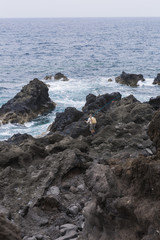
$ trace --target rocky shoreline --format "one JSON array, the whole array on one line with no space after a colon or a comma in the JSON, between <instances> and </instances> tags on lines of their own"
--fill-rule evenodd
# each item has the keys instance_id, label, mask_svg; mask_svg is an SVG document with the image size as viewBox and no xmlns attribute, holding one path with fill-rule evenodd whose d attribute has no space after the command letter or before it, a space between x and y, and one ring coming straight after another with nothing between
<instances>
[{"instance_id":1,"label":"rocky shoreline","mask_svg":"<svg viewBox=\"0 0 160 240\"><path fill-rule=\"evenodd\" d=\"M49 128L49 134L43 137L35 138L27 134L16 134L6 141L0 142L0 239L7 240L78 240L160 240L160 128L160 102L158 97L142 104L133 95L123 98L119 92L114 93L97 96L90 94L86 97L86 103L81 112L74 108L68 108L62 113L57 113L56 118ZM91 136L85 120L91 112L97 119L96 134ZM47 100L54 106L48 96Z\"/></svg>"}]
</instances>

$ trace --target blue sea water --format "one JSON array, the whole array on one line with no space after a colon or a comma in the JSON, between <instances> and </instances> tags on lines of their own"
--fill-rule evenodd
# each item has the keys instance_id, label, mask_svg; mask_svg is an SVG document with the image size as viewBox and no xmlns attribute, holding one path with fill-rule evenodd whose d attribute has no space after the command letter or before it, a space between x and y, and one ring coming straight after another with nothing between
<instances>
[{"instance_id":1,"label":"blue sea water","mask_svg":"<svg viewBox=\"0 0 160 240\"><path fill-rule=\"evenodd\" d=\"M0 140L7 139L16 133L28 133L36 136L46 132L48 125L54 121L56 113L62 111L69 106L73 106L79 109L84 105L86 95L90 93L99 94L115 92L119 91L123 97L132 94L141 101L147 101L152 97L159 96L160 86L152 85L153 80L160 71L160 18L56 18L51 19L0 19L0 107L14 96L24 85L28 84L31 79L38 78L50 85L49 94L52 100L57 103L56 110L46 116L41 116L31 122L21 125L15 125L9 124L0 126ZM122 71L129 73L141 73L146 80L136 88L120 85L114 81L115 77L120 75ZM71 80L67 82L59 81L44 81L45 75L53 75L58 72L62 72ZM107 82L108 78L112 78L113 82Z\"/></svg>"}]
</instances>

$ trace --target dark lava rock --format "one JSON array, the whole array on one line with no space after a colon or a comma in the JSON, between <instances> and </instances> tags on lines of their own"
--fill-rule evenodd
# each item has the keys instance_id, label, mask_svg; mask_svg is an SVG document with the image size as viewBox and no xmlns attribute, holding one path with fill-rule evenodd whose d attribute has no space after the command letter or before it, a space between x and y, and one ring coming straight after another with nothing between
<instances>
[{"instance_id":1,"label":"dark lava rock","mask_svg":"<svg viewBox=\"0 0 160 240\"><path fill-rule=\"evenodd\" d=\"M92 94L87 95L86 99L86 103L84 107L82 109L84 113L89 112L89 111L94 113L95 115L95 112L102 111L107 111L105 110L109 109L110 105L111 105L112 101L117 101L121 99L121 94L118 92L114 92L110 94L107 94L109 93L103 95L97 96L96 96ZM98 111L95 111L96 110Z\"/></svg>"},{"instance_id":2,"label":"dark lava rock","mask_svg":"<svg viewBox=\"0 0 160 240\"><path fill-rule=\"evenodd\" d=\"M10 223L12 222L8 220L4 215L0 213L0 239L3 240L22 240L20 236L18 228L14 225L16 224Z\"/></svg>"},{"instance_id":3,"label":"dark lava rock","mask_svg":"<svg viewBox=\"0 0 160 240\"><path fill-rule=\"evenodd\" d=\"M155 110L158 110L160 107L160 96L155 97L157 98L150 98L150 99L148 103L152 105Z\"/></svg>"},{"instance_id":4,"label":"dark lava rock","mask_svg":"<svg viewBox=\"0 0 160 240\"><path fill-rule=\"evenodd\" d=\"M56 73L54 77L55 80L59 80L62 79L64 81L68 81L69 79L63 74L59 72L60 73Z\"/></svg>"},{"instance_id":5,"label":"dark lava rock","mask_svg":"<svg viewBox=\"0 0 160 240\"><path fill-rule=\"evenodd\" d=\"M126 73L123 71L121 75L115 78L115 80L117 83L124 84L134 87L135 86L137 86L138 81L144 81L143 75L141 74L130 74Z\"/></svg>"},{"instance_id":6,"label":"dark lava rock","mask_svg":"<svg viewBox=\"0 0 160 240\"><path fill-rule=\"evenodd\" d=\"M12 99L10 100L0 108L0 119L2 123L2 124L13 123L17 123L24 124L24 123L32 120L38 116L39 114L43 114L47 113L55 108L55 103L50 100L48 93L48 87L41 81L36 78L36 79L30 81L30 83L23 87L21 91Z\"/></svg>"},{"instance_id":7,"label":"dark lava rock","mask_svg":"<svg viewBox=\"0 0 160 240\"><path fill-rule=\"evenodd\" d=\"M79 111L75 108L71 107L69 107L65 109L65 112L59 113L56 114L55 122L50 126L49 127L49 131L53 132L58 131L63 131L66 126L74 122L76 122L83 116L83 112Z\"/></svg>"},{"instance_id":8,"label":"dark lava rock","mask_svg":"<svg viewBox=\"0 0 160 240\"><path fill-rule=\"evenodd\" d=\"M157 110L155 114L149 125L148 129L148 133L152 141L153 141L157 148L160 148L160 110Z\"/></svg>"},{"instance_id":9,"label":"dark lava rock","mask_svg":"<svg viewBox=\"0 0 160 240\"><path fill-rule=\"evenodd\" d=\"M137 239L146 240L159 240L160 212L160 156L156 150L154 144L159 148L160 144L160 128L159 123L160 113L147 103L141 103L132 95L121 99L121 95L117 92L117 100L112 94L99 96L88 95L84 113L74 108L67 108L64 113L58 114L49 134L37 139L27 134L19 134L15 135L7 141L0 142L0 205L4 207L7 214L19 227L23 239L51 240L70 239L93 240L125 240L133 240ZM95 136L91 136L87 125L84 120L92 110L96 113L97 124ZM104 107L106 99L109 106ZM90 104L94 108L90 111Z\"/></svg>"},{"instance_id":10,"label":"dark lava rock","mask_svg":"<svg viewBox=\"0 0 160 240\"><path fill-rule=\"evenodd\" d=\"M154 79L153 84L157 84L160 85L160 73L158 73L156 78Z\"/></svg>"}]
</instances>

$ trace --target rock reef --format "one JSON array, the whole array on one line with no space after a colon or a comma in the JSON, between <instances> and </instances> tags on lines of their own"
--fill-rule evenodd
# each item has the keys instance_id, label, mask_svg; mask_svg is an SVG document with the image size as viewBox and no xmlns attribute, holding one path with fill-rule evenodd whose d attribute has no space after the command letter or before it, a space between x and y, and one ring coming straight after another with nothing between
<instances>
[{"instance_id":1,"label":"rock reef","mask_svg":"<svg viewBox=\"0 0 160 240\"><path fill-rule=\"evenodd\" d=\"M141 74L130 74L123 71L121 75L115 78L115 81L118 83L128 85L133 87L137 86L138 81L144 81L143 75Z\"/></svg>"},{"instance_id":2,"label":"rock reef","mask_svg":"<svg viewBox=\"0 0 160 240\"><path fill-rule=\"evenodd\" d=\"M30 121L37 117L39 115L47 113L55 108L56 104L49 98L48 89L48 87L41 81L36 78L34 80L30 81L30 83L23 87L21 91L13 98L10 100L0 108L0 120L2 124L12 123L16 123L23 124L26 122Z\"/></svg>"},{"instance_id":3,"label":"rock reef","mask_svg":"<svg viewBox=\"0 0 160 240\"><path fill-rule=\"evenodd\" d=\"M160 73L159 72L154 80L153 83L154 84L160 85Z\"/></svg>"},{"instance_id":4,"label":"rock reef","mask_svg":"<svg viewBox=\"0 0 160 240\"><path fill-rule=\"evenodd\" d=\"M35 138L27 134L16 134L6 141L0 143L0 208L6 208L8 219L16 224L20 232L21 239L26 240L112 240L137 240L160 240L160 234L160 142L159 119L160 111L155 109L150 103L141 103L133 95L123 98L119 92L97 96L90 94L86 97L86 103L81 112L74 108L68 108L62 113L58 113L54 122L49 128L50 132L45 137ZM85 120L91 112L97 118L96 134L91 136ZM0 231L0 240L2 235Z\"/></svg>"}]
</instances>

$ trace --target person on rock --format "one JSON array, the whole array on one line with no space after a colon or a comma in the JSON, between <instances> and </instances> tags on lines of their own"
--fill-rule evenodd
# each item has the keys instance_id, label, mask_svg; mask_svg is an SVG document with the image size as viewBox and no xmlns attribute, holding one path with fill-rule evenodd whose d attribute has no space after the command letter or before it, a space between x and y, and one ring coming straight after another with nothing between
<instances>
[{"instance_id":1,"label":"person on rock","mask_svg":"<svg viewBox=\"0 0 160 240\"><path fill-rule=\"evenodd\" d=\"M96 125L97 122L95 117L92 116L92 114L90 114L88 120L87 119L86 123L89 123L90 128L89 128L92 135L95 133L95 129Z\"/></svg>"}]
</instances>

